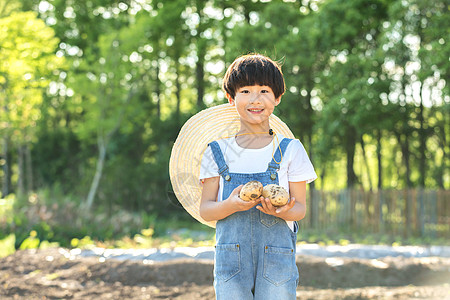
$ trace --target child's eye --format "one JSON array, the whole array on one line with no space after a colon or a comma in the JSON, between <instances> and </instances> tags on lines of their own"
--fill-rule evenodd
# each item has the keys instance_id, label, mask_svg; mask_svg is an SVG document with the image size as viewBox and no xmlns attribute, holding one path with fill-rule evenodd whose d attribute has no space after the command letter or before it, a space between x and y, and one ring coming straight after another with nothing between
<instances>
[{"instance_id":1,"label":"child's eye","mask_svg":"<svg viewBox=\"0 0 450 300\"><path fill-rule=\"evenodd\" d=\"M241 90L240 93L243 93L246 94L250 92L247 90Z\"/></svg>"},{"instance_id":2,"label":"child's eye","mask_svg":"<svg viewBox=\"0 0 450 300\"><path fill-rule=\"evenodd\" d=\"M261 93L271 93L267 90L261 90Z\"/></svg>"}]
</instances>

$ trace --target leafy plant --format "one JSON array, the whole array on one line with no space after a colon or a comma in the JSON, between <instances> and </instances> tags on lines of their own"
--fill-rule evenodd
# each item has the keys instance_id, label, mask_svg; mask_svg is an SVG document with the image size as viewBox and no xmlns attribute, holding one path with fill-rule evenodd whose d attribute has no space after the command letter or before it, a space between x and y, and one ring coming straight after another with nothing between
<instances>
[{"instance_id":1,"label":"leafy plant","mask_svg":"<svg viewBox=\"0 0 450 300\"><path fill-rule=\"evenodd\" d=\"M11 234L2 239L0 239L0 258L7 256L15 252L15 235L13 234Z\"/></svg>"}]
</instances>

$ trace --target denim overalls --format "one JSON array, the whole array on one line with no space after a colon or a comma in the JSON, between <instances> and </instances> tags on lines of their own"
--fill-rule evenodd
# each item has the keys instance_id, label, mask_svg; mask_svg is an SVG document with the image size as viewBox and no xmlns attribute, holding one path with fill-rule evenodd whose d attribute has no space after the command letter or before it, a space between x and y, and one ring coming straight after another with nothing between
<instances>
[{"instance_id":1,"label":"denim overalls","mask_svg":"<svg viewBox=\"0 0 450 300\"><path fill-rule=\"evenodd\" d=\"M296 299L296 290L299 276L295 261L296 245L296 233L298 225L295 221L295 233L289 228L285 221L277 217L263 213L254 207L246 211L237 212L217 222L216 227L216 247L215 251L214 284L217 300L230 299L245 300L249 299L264 300L285 300ZM281 162L281 153L285 153L286 148L291 139L284 138L281 142L279 147L265 172L249 174L239 173L230 173L221 150L217 142L210 143L213 154L224 182L222 199L227 199L233 190L238 186L253 180L259 180L263 185L279 183L278 176L279 165L274 161Z\"/></svg>"}]
</instances>

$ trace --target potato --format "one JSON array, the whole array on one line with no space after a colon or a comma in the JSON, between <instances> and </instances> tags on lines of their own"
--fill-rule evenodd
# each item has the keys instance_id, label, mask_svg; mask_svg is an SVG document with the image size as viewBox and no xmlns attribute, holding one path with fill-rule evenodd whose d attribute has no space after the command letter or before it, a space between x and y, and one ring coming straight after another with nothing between
<instances>
[{"instance_id":1,"label":"potato","mask_svg":"<svg viewBox=\"0 0 450 300\"><path fill-rule=\"evenodd\" d=\"M239 197L243 200L246 201L252 201L257 199L261 196L263 189L263 185L258 181L251 181L247 183L242 187Z\"/></svg>"},{"instance_id":2,"label":"potato","mask_svg":"<svg viewBox=\"0 0 450 300\"><path fill-rule=\"evenodd\" d=\"M279 207L283 206L287 204L289 200L289 194L285 188L276 184L269 184L265 186L264 186L263 190L262 195L264 198L268 198L273 206L278 207Z\"/></svg>"}]
</instances>

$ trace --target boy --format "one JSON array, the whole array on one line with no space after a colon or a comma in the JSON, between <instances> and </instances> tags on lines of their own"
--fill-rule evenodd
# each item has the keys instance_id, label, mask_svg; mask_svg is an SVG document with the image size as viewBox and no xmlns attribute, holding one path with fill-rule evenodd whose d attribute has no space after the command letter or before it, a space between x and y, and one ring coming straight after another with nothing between
<instances>
[{"instance_id":1,"label":"boy","mask_svg":"<svg viewBox=\"0 0 450 300\"><path fill-rule=\"evenodd\" d=\"M280 67L269 58L262 55L255 54L238 57L229 67L224 77L223 88L229 103L235 107L239 115L240 129L235 136L212 142L204 153L199 174L203 184L200 208L200 216L206 221L216 221L216 246L214 276L214 285L217 299L296 299L296 289L298 282L298 270L295 263L295 250L298 221L304 218L306 210L306 184L317 178L312 165L301 143L297 140L288 139L272 131L268 119L280 101L285 89L284 79ZM278 184L289 190L290 196L289 204L279 208L272 206L269 200L262 198L247 203L238 197L243 184L253 180L259 180L263 185Z\"/></svg>"}]
</instances>

